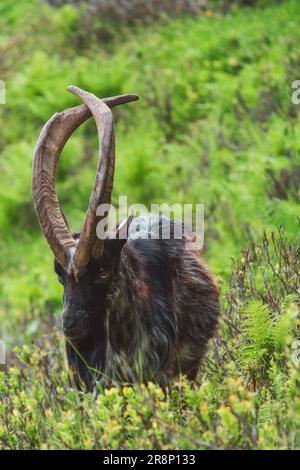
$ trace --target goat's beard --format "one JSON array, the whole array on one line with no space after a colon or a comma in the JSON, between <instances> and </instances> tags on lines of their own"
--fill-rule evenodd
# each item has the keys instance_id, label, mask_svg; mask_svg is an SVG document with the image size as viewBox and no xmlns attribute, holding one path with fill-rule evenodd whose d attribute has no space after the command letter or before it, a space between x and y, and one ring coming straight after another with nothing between
<instances>
[{"instance_id":1,"label":"goat's beard","mask_svg":"<svg viewBox=\"0 0 300 470\"><path fill-rule=\"evenodd\" d=\"M71 386L75 386L77 389L92 392L98 380L105 384L106 357L107 343L107 338L106 329L103 324L104 328L90 332L81 340L77 341L73 341L66 339L66 351L69 370L69 378Z\"/></svg>"}]
</instances>

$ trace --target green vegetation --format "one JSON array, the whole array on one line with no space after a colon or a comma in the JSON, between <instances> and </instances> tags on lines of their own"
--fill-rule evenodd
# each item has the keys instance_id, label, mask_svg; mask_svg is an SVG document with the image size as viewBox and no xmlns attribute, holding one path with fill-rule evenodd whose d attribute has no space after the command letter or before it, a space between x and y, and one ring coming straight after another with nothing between
<instances>
[{"instance_id":1,"label":"green vegetation","mask_svg":"<svg viewBox=\"0 0 300 470\"><path fill-rule=\"evenodd\" d=\"M0 448L222 448L300 448L299 347L299 274L300 130L299 107L291 103L291 83L300 77L300 9L297 1L261 2L251 7L237 5L225 14L212 7L199 17L184 16L118 30L87 13L84 7L76 9L69 5L53 9L41 0L21 1L6 0L0 4L0 79L7 83L7 104L0 107L0 337L7 343L11 368L0 376ZM73 390L68 385L64 361L62 335L55 320L61 310L62 292L53 272L51 253L40 233L31 202L31 165L34 146L43 123L55 112L79 103L65 91L68 84L75 84L102 97L131 92L139 94L141 101L115 110L117 133L117 163L114 198L127 193L129 202L205 203L206 236L206 258L221 286L223 317L219 335L212 344L197 387L192 387L184 379L166 394L153 385L101 391L97 400ZM64 150L58 176L58 188L62 204L73 230L80 229L95 173L97 139L93 122L89 122L77 131Z\"/></svg>"}]
</instances>

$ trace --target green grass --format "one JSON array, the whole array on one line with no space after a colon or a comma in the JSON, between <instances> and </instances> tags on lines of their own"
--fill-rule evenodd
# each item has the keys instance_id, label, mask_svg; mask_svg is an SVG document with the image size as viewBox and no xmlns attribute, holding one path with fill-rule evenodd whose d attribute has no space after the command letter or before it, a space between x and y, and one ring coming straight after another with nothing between
<instances>
[{"instance_id":1,"label":"green grass","mask_svg":"<svg viewBox=\"0 0 300 470\"><path fill-rule=\"evenodd\" d=\"M299 326L299 242L300 128L298 107L291 104L291 83L300 77L299 29L300 11L296 0L248 8L237 6L225 15L213 8L214 14L195 18L187 16L114 32L109 42L103 39L103 30L111 27L70 6L54 10L39 0L29 2L6 0L0 7L0 77L7 85L7 105L0 105L0 331L10 351L17 345L21 362L11 353L13 368L0 379L0 446L7 448L80 448L299 448L299 367L295 361ZM31 202L30 184L32 155L40 129L52 114L78 102L65 90L70 83L91 91L101 97L130 92L140 94L140 101L115 110L117 139L117 160L114 199L127 194L130 203L205 203L205 256L220 284L223 318L219 336L212 345L198 386L195 390L183 380L165 399L154 385L101 392L96 402L68 387L64 365L61 333L52 332L54 320L61 310L62 292L52 270L52 256L40 233ZM62 204L73 230L80 229L94 177L97 155L97 140L94 123L89 122L77 131L64 150L59 171L58 189ZM284 234L276 229L284 227Z\"/></svg>"}]
</instances>

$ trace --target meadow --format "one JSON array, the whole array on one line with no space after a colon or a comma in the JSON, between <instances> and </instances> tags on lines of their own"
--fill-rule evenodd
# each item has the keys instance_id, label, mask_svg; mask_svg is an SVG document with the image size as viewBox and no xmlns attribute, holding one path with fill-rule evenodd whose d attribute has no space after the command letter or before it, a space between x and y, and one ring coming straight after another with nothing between
<instances>
[{"instance_id":1,"label":"meadow","mask_svg":"<svg viewBox=\"0 0 300 470\"><path fill-rule=\"evenodd\" d=\"M0 449L300 449L300 349L299 326L300 278L299 274L300 142L300 106L292 103L292 82L300 78L300 12L297 0L254 2L250 7L236 1L230 8L220 8L221 2L209 2L200 15L187 14L122 25L93 14L84 6L63 5L55 8L41 0L6 0L0 4L0 79L6 83L6 104L0 104L0 339L6 342L8 365L0 374ZM122 195L127 195L129 203L205 203L205 242L204 257L215 275L221 291L222 319L218 335L212 342L196 386L189 384L185 378L165 392L154 384L117 386L100 392L98 398L69 388L60 320L62 305L62 289L55 276L52 255L41 234L31 200L31 170L33 151L42 125L56 112L78 104L77 99L65 90L71 83L103 97L136 92L140 97L139 102L115 109L117 150L114 202ZM97 138L93 121L89 121L74 134L64 150L60 163L57 186L62 206L74 231L79 230L87 205L97 161Z\"/></svg>"}]
</instances>

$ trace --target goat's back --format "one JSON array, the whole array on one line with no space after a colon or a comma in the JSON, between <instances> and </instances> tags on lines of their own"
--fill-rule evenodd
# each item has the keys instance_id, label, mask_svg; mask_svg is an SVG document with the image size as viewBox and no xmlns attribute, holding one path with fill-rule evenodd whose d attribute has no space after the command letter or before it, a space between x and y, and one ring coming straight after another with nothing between
<instances>
[{"instance_id":1,"label":"goat's back","mask_svg":"<svg viewBox=\"0 0 300 470\"><path fill-rule=\"evenodd\" d=\"M129 381L136 361L140 361L140 369L144 380L155 380L165 384L171 379L176 378L181 371L190 378L195 378L206 349L208 341L214 334L218 323L220 309L218 291L212 275L202 260L191 233L178 240L174 236L177 222L170 223L170 236L165 239L163 235L164 225L170 222L164 218L141 217L134 220L135 228L140 222L140 230L131 232L123 249L117 279L112 290L109 311L110 338L109 351L114 365L120 364L118 373L124 377L125 362Z\"/></svg>"}]
</instances>

